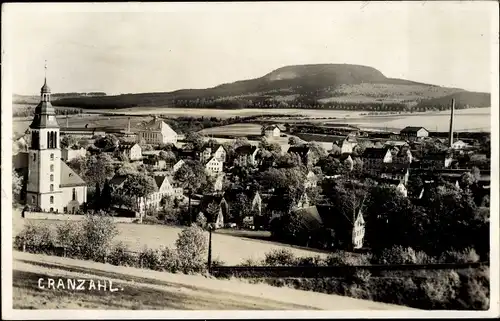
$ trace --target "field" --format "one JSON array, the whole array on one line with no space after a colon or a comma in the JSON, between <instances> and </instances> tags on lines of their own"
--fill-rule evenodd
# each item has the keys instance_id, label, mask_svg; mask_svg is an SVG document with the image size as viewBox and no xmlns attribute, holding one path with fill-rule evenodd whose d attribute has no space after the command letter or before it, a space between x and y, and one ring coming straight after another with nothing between
<instances>
[{"instance_id":1,"label":"field","mask_svg":"<svg viewBox=\"0 0 500 321\"><path fill-rule=\"evenodd\" d=\"M199 133L207 136L214 135L221 135L242 136L247 136L251 135L253 136L257 136L261 135L261 125L257 124L245 123L235 124L211 128L203 129Z\"/></svg>"},{"instance_id":2,"label":"field","mask_svg":"<svg viewBox=\"0 0 500 321\"><path fill-rule=\"evenodd\" d=\"M263 259L266 253L275 249L288 248L297 256L311 256L315 255L326 256L326 253L318 250L300 248L280 243L260 240L254 240L247 237L238 237L220 233L212 233L212 246L213 259L218 259L223 261L227 265L237 265L250 258L258 260ZM159 225L133 224L119 223L117 225L119 233L113 241L117 242L121 241L130 247L131 251L139 251L146 247L156 249L166 246L170 247L174 247L178 234L182 229L178 227ZM13 236L22 230L22 226L26 224L26 220L20 218L15 220L14 225ZM33 224L49 224L55 228L55 224L60 224L64 221L42 220L37 221L33 220Z\"/></svg>"}]
</instances>

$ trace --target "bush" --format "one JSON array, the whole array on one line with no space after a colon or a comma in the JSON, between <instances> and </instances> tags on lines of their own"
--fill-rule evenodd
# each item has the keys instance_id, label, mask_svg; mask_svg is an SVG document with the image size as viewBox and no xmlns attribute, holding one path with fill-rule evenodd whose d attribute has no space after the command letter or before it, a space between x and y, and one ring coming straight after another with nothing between
<instances>
[{"instance_id":1,"label":"bush","mask_svg":"<svg viewBox=\"0 0 500 321\"><path fill-rule=\"evenodd\" d=\"M462 284L457 301L458 306L453 308L461 309L465 309L488 310L490 304L489 273L489 267L485 267L480 269L472 269L462 276Z\"/></svg>"},{"instance_id":2,"label":"bush","mask_svg":"<svg viewBox=\"0 0 500 321\"><path fill-rule=\"evenodd\" d=\"M296 265L296 261L297 261L294 255L290 250L286 249L276 249L268 253L266 253L264 261L264 265L271 266L291 266Z\"/></svg>"},{"instance_id":3,"label":"bush","mask_svg":"<svg viewBox=\"0 0 500 321\"><path fill-rule=\"evenodd\" d=\"M119 266L138 266L137 258L134 254L130 253L129 248L122 242L118 242L112 249L108 255L107 258L108 263Z\"/></svg>"},{"instance_id":4,"label":"bush","mask_svg":"<svg viewBox=\"0 0 500 321\"><path fill-rule=\"evenodd\" d=\"M252 258L247 258L249 259L245 259L241 264L240 262L239 266L258 266L262 264L261 262Z\"/></svg>"},{"instance_id":5,"label":"bush","mask_svg":"<svg viewBox=\"0 0 500 321\"><path fill-rule=\"evenodd\" d=\"M424 300L430 305L426 308L434 309L438 308L447 309L451 302L454 301L459 293L460 283L460 276L454 271L439 271L435 277L426 279L420 284Z\"/></svg>"},{"instance_id":6,"label":"bush","mask_svg":"<svg viewBox=\"0 0 500 321\"><path fill-rule=\"evenodd\" d=\"M161 270L162 266L161 255L160 251L146 248L145 248L139 253L139 257L138 257L140 265L141 268L145 268L153 270Z\"/></svg>"},{"instance_id":7,"label":"bush","mask_svg":"<svg viewBox=\"0 0 500 321\"><path fill-rule=\"evenodd\" d=\"M380 254L374 256L372 260L373 264L423 264L430 263L434 260L428 256L425 252L418 252L414 250L410 247L406 248L398 245L388 249L384 249Z\"/></svg>"},{"instance_id":8,"label":"bush","mask_svg":"<svg viewBox=\"0 0 500 321\"><path fill-rule=\"evenodd\" d=\"M82 226L82 233L80 241L82 246L84 259L91 259L95 261L102 261L106 255L108 250L111 246L111 242L118 232L114 221L110 217L97 215L86 215L85 219L81 222Z\"/></svg>"},{"instance_id":9,"label":"bush","mask_svg":"<svg viewBox=\"0 0 500 321\"><path fill-rule=\"evenodd\" d=\"M297 258L297 260L296 264L299 266L326 266L326 262L319 256L314 256L312 257L301 257Z\"/></svg>"},{"instance_id":10,"label":"bush","mask_svg":"<svg viewBox=\"0 0 500 321\"><path fill-rule=\"evenodd\" d=\"M208 244L207 238L203 230L199 227L195 225L190 226L190 227L183 229L176 241L176 247L182 269L184 273L201 272L206 268L206 263Z\"/></svg>"},{"instance_id":11,"label":"bush","mask_svg":"<svg viewBox=\"0 0 500 321\"><path fill-rule=\"evenodd\" d=\"M472 263L479 262L479 256L473 248L468 248L464 250L459 252L457 251L447 251L443 253L442 254L439 259L440 264L441 263Z\"/></svg>"},{"instance_id":12,"label":"bush","mask_svg":"<svg viewBox=\"0 0 500 321\"><path fill-rule=\"evenodd\" d=\"M326 261L326 266L347 266L368 265L370 264L371 256L370 254L361 254L353 253L342 251L338 251L331 253L327 256Z\"/></svg>"},{"instance_id":13,"label":"bush","mask_svg":"<svg viewBox=\"0 0 500 321\"><path fill-rule=\"evenodd\" d=\"M23 229L15 238L14 243L14 247L19 250L22 250L24 244L26 252L36 253L52 254L56 242L56 237L52 229L48 226L44 225L32 224L27 224Z\"/></svg>"},{"instance_id":14,"label":"bush","mask_svg":"<svg viewBox=\"0 0 500 321\"><path fill-rule=\"evenodd\" d=\"M68 221L56 226L57 239L57 243L61 246L66 247L66 255L70 257L81 257L81 246L82 232L82 228L81 224L75 224L75 222Z\"/></svg>"},{"instance_id":15,"label":"bush","mask_svg":"<svg viewBox=\"0 0 500 321\"><path fill-rule=\"evenodd\" d=\"M177 253L178 252L167 247L166 247L160 250L160 262L162 270L169 272L174 273L178 272L180 270L181 266L179 258L179 254Z\"/></svg>"}]
</instances>

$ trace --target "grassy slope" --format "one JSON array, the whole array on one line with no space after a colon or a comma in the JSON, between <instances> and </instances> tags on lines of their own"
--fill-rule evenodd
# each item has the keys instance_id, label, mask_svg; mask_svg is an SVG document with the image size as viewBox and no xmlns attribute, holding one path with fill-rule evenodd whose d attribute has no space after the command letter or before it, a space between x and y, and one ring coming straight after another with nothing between
<instances>
[{"instance_id":1,"label":"grassy slope","mask_svg":"<svg viewBox=\"0 0 500 321\"><path fill-rule=\"evenodd\" d=\"M74 308L151 309L200 309L213 310L270 309L290 310L294 309L305 310L409 310L405 307L340 296L292 289L287 287L280 288L262 284L251 284L244 280L233 279L225 280L210 278L199 275L174 274L163 272L133 268L65 258L18 252L14 252L13 268L14 272L14 308ZM39 277L80 278L98 280L112 280L114 288L120 288L118 292L74 292L61 289L57 290L38 289L37 282Z\"/></svg>"},{"instance_id":2,"label":"grassy slope","mask_svg":"<svg viewBox=\"0 0 500 321\"><path fill-rule=\"evenodd\" d=\"M109 106L130 107L136 106L159 107L173 107L172 100L184 100L211 99L217 102L230 98L240 98L252 101L258 101L266 98L270 98L280 101L289 101L295 98L311 98L326 102L353 102L357 103L390 102L405 102L413 105L424 99L428 99L445 96L462 90L419 83L401 79L386 78L380 71L370 67L356 65L338 64L323 64L321 65L309 65L289 66L278 69L260 78L239 81L206 89L188 89L171 92L128 94L95 98L91 97L76 98L55 100L54 105L90 108L112 108Z\"/></svg>"}]
</instances>

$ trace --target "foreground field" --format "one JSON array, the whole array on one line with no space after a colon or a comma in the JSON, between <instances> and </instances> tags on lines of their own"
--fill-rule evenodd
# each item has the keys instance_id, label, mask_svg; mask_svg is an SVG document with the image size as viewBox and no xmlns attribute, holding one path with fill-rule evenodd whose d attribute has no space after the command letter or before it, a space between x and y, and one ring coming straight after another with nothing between
<instances>
[{"instance_id":1,"label":"foreground field","mask_svg":"<svg viewBox=\"0 0 500 321\"><path fill-rule=\"evenodd\" d=\"M266 253L276 249L288 248L298 257L318 255L326 258L327 253L311 249L305 249L279 243L260 240L256 240L245 237L238 237L226 234L213 233L212 238L212 246L213 259L217 259L222 261L227 265L237 265L248 259L260 260L264 258ZM121 223L117 225L119 234L115 237L114 241L117 242L121 241L129 246L130 250L135 251L139 251L146 247L156 249L167 246L174 247L179 233L183 228L161 225L131 224ZM13 229L13 236L20 232L25 224L27 223L26 219L18 218L14 224ZM61 224L65 221L41 220L31 220L32 224L47 224L55 228L56 224Z\"/></svg>"},{"instance_id":2,"label":"foreground field","mask_svg":"<svg viewBox=\"0 0 500 321\"><path fill-rule=\"evenodd\" d=\"M159 309L208 310L343 310L363 309L368 310L412 310L405 307L362 300L345 297L271 286L262 284L252 284L238 280L220 280L197 275L174 274L128 267L119 267L101 263L17 252L13 252L13 301L15 309L48 309L52 308L67 309ZM39 289L37 285L39 277L91 279L111 282L116 292L56 290Z\"/></svg>"}]
</instances>

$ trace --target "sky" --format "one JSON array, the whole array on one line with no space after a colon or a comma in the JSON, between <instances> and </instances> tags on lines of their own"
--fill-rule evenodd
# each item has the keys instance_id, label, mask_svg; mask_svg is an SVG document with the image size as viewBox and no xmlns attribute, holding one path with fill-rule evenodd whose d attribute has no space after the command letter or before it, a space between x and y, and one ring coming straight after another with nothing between
<instances>
[{"instance_id":1,"label":"sky","mask_svg":"<svg viewBox=\"0 0 500 321\"><path fill-rule=\"evenodd\" d=\"M19 94L38 94L44 78L44 64L46 59L48 82L53 92L81 92L102 91L110 94L169 91L188 88L206 88L235 81L260 77L278 68L288 65L326 63L346 63L370 66L379 70L386 76L475 91L491 92L491 47L498 37L492 30L494 14L498 12L495 2L423 2L383 2L251 3L103 4L3 4L2 39L5 52L4 63L9 63L12 92Z\"/></svg>"}]
</instances>

